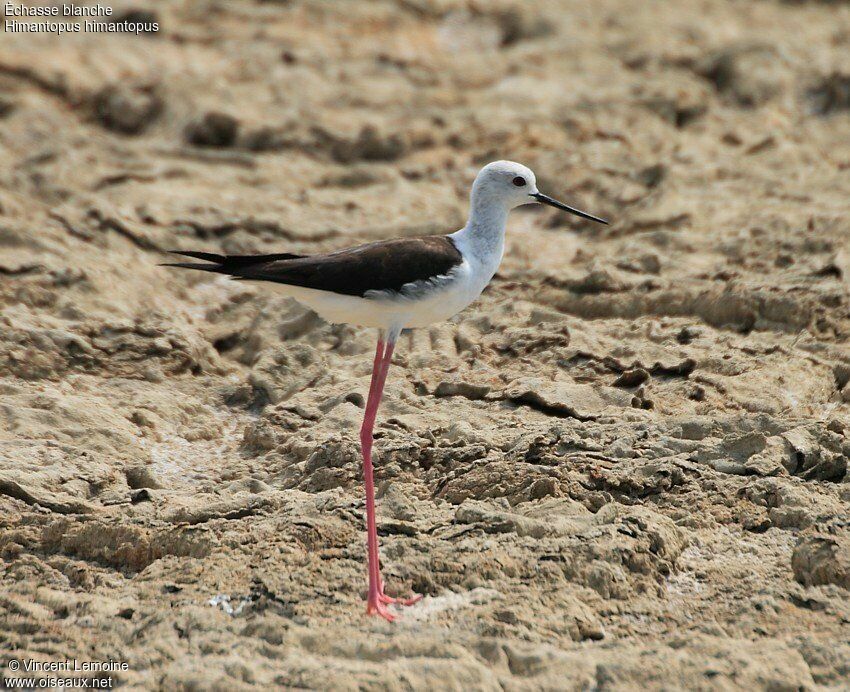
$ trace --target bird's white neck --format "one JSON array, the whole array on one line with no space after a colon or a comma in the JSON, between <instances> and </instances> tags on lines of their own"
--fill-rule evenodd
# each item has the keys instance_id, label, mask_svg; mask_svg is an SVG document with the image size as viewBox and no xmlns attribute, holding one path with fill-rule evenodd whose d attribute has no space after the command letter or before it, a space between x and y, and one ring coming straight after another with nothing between
<instances>
[{"instance_id":1,"label":"bird's white neck","mask_svg":"<svg viewBox=\"0 0 850 692\"><path fill-rule=\"evenodd\" d=\"M509 209L501 200L480 194L472 194L470 213L466 226L452 235L461 250L468 258L470 262L481 267L485 272L489 272L488 280L492 277L501 261L504 250L505 232Z\"/></svg>"}]
</instances>

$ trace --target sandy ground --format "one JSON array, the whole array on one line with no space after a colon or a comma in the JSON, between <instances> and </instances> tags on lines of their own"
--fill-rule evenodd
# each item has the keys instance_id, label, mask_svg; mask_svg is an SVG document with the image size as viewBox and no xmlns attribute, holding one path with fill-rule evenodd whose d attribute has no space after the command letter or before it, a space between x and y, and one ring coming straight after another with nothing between
<instances>
[{"instance_id":1,"label":"sandy ground","mask_svg":"<svg viewBox=\"0 0 850 692\"><path fill-rule=\"evenodd\" d=\"M0 55L0 657L10 659L126 661L117 681L135 688L236 690L257 687L340 689L848 689L850 685L850 324L847 283L850 278L850 4L743 0L496 2L453 0L233 2L116 3L116 14L160 22L157 35L2 35ZM465 221L468 186L482 162L516 159L535 168L542 191L615 221L604 230L540 207L513 213L503 267L480 301L448 323L402 336L376 431L382 561L389 593L426 595L394 625L363 615L365 537L357 438L376 335L366 330L328 325L271 288L159 268L166 248L232 252L323 251L383 237L453 231Z\"/></svg>"}]
</instances>

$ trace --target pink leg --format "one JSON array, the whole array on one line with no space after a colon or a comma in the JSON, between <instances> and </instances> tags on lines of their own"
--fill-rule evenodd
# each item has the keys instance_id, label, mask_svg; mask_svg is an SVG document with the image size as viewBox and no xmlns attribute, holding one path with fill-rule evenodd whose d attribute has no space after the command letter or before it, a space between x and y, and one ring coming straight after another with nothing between
<instances>
[{"instance_id":1,"label":"pink leg","mask_svg":"<svg viewBox=\"0 0 850 692\"><path fill-rule=\"evenodd\" d=\"M363 464L366 499L368 572L369 585L367 603L367 614L377 614L392 622L396 618L387 610L386 605L392 603L407 605L417 601L420 597L407 600L395 599L385 596L383 592L383 585L380 575L380 570L376 522L373 471L371 456L374 425L395 344L395 335L390 335L385 346L383 339L379 338L376 351L369 394L360 434Z\"/></svg>"}]
</instances>

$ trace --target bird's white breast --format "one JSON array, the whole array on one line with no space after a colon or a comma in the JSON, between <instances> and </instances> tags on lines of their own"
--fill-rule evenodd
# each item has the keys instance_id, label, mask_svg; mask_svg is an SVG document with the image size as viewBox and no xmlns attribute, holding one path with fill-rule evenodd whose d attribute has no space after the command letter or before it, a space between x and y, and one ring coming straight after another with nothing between
<instances>
[{"instance_id":1,"label":"bird's white breast","mask_svg":"<svg viewBox=\"0 0 850 692\"><path fill-rule=\"evenodd\" d=\"M423 327L433 323L446 320L460 312L478 297L486 284L480 285L469 262L465 260L447 275L429 281L417 282L404 286L401 292L377 299L388 304L387 308L398 315L397 319L405 327Z\"/></svg>"}]
</instances>

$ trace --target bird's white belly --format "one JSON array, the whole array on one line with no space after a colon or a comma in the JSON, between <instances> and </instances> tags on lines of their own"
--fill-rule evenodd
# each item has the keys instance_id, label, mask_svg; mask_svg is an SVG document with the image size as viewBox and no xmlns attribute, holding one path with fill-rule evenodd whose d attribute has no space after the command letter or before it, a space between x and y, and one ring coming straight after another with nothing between
<instances>
[{"instance_id":1,"label":"bird's white belly","mask_svg":"<svg viewBox=\"0 0 850 692\"><path fill-rule=\"evenodd\" d=\"M477 287L464 275L453 280L445 286L425 292L416 298L391 299L381 302L389 302L388 310L398 315L398 324L411 328L422 327L449 319L464 309L479 296L485 286Z\"/></svg>"},{"instance_id":2,"label":"bird's white belly","mask_svg":"<svg viewBox=\"0 0 850 692\"><path fill-rule=\"evenodd\" d=\"M394 327L407 328L423 327L450 318L462 310L478 297L490 279L482 282L483 277L475 277L465 262L457 271L434 284L409 285L400 293L392 292L378 292L367 297L349 296L293 286L284 286L286 293L314 311L324 320L333 323L345 323L366 327L389 329Z\"/></svg>"}]
</instances>

